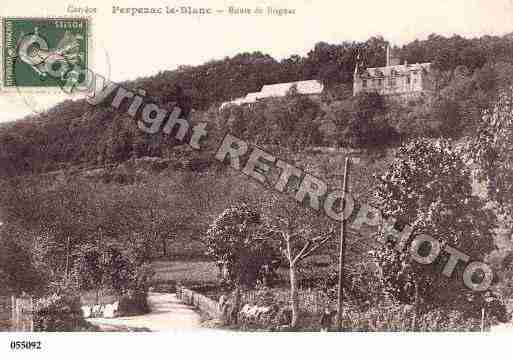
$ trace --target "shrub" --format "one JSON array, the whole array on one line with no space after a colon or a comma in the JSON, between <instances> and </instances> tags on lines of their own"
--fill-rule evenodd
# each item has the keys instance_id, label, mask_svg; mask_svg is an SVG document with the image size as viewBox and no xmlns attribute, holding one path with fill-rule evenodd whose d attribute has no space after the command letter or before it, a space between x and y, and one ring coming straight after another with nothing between
<instances>
[{"instance_id":1,"label":"shrub","mask_svg":"<svg viewBox=\"0 0 513 359\"><path fill-rule=\"evenodd\" d=\"M262 286L255 290L249 298L242 298L241 310L238 314L238 323L245 329L256 329L275 330L290 324L292 319L292 310L285 300L280 300L280 294L271 289ZM233 294L228 303L233 303Z\"/></svg>"},{"instance_id":2,"label":"shrub","mask_svg":"<svg viewBox=\"0 0 513 359\"><path fill-rule=\"evenodd\" d=\"M418 315L417 324L414 323L414 307L410 305L403 305L395 303L390 303L385 305L380 305L363 310L361 310L357 307L352 307L344 310L343 317L342 327L352 331L456 331L480 331L480 320L469 316L462 311L439 308L432 309ZM488 320L487 325L492 324Z\"/></svg>"},{"instance_id":3,"label":"shrub","mask_svg":"<svg viewBox=\"0 0 513 359\"><path fill-rule=\"evenodd\" d=\"M130 286L120 298L119 311L120 315L124 316L145 314L150 312L150 308L147 300L150 280L154 274L154 271L150 265L146 264L143 264L135 269L134 277L131 281Z\"/></svg>"},{"instance_id":4,"label":"shrub","mask_svg":"<svg viewBox=\"0 0 513 359\"><path fill-rule=\"evenodd\" d=\"M340 139L342 144L346 144L353 147L378 148L396 144L400 141L400 136L394 127L390 125L388 120L391 110L382 96L376 93L364 93L356 96L349 101L343 102L336 106L332 106L329 115L334 121L337 130L337 134Z\"/></svg>"},{"instance_id":5,"label":"shrub","mask_svg":"<svg viewBox=\"0 0 513 359\"><path fill-rule=\"evenodd\" d=\"M78 281L78 285L80 289L85 290L97 289L102 286L106 286L115 290L120 294L125 292L129 289L133 289L147 291L150 281L154 274L152 267L147 263L148 259L148 243L135 238L131 238L132 241L126 244L118 243L106 243L102 252L98 250L96 245L88 244L81 246L81 252L79 257L75 264L74 271Z\"/></svg>"},{"instance_id":6,"label":"shrub","mask_svg":"<svg viewBox=\"0 0 513 359\"><path fill-rule=\"evenodd\" d=\"M80 298L75 295L62 295L54 294L44 298L39 301L34 316L34 331L55 332L78 331L90 329L93 327L83 319L80 304Z\"/></svg>"},{"instance_id":7,"label":"shrub","mask_svg":"<svg viewBox=\"0 0 513 359\"><path fill-rule=\"evenodd\" d=\"M344 309L342 317L342 328L349 331L400 331L409 330L411 327L411 314L409 306L403 306L391 303L384 305L379 305L371 307L366 310L361 310L358 306L354 306Z\"/></svg>"},{"instance_id":8,"label":"shrub","mask_svg":"<svg viewBox=\"0 0 513 359\"><path fill-rule=\"evenodd\" d=\"M480 330L480 323L478 319L466 316L462 311L450 310L436 309L428 312L420 317L419 320L418 331L476 331Z\"/></svg>"},{"instance_id":9,"label":"shrub","mask_svg":"<svg viewBox=\"0 0 513 359\"><path fill-rule=\"evenodd\" d=\"M142 290L130 290L120 298L119 305L119 312L120 316L139 315L149 313L150 311L149 305L147 299L147 292Z\"/></svg>"}]
</instances>

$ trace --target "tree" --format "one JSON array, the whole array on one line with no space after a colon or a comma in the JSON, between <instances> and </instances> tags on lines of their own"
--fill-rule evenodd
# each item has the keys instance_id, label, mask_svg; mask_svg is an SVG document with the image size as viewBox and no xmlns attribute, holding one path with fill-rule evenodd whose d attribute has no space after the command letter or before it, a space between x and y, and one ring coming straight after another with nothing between
<instances>
[{"instance_id":1,"label":"tree","mask_svg":"<svg viewBox=\"0 0 513 359\"><path fill-rule=\"evenodd\" d=\"M20 294L24 292L38 295L44 291L47 278L41 270L37 266L33 257L30 252L30 248L23 244L26 239L21 236L19 231L7 224L0 226L0 274L2 278L0 281L0 288L2 295L13 294Z\"/></svg>"},{"instance_id":2,"label":"tree","mask_svg":"<svg viewBox=\"0 0 513 359\"><path fill-rule=\"evenodd\" d=\"M334 233L334 229L332 225L325 215L303 207L302 204L295 201L288 197L270 193L261 199L263 212L265 216L265 231L269 233L279 244L281 253L288 263L289 269L290 293L290 300L292 311L292 315L291 328L297 327L300 319L298 277L298 269L303 261L323 249L333 237Z\"/></svg>"},{"instance_id":3,"label":"tree","mask_svg":"<svg viewBox=\"0 0 513 359\"><path fill-rule=\"evenodd\" d=\"M261 226L262 220L259 211L244 203L229 207L219 215L209 228L205 237L205 241L207 248L207 253L218 261L225 263L227 267L230 281L238 287L242 285L246 285L251 286L255 284L258 277L264 266L272 266L276 258L275 249L267 239L262 236Z\"/></svg>"},{"instance_id":4,"label":"tree","mask_svg":"<svg viewBox=\"0 0 513 359\"><path fill-rule=\"evenodd\" d=\"M147 182L138 184L129 189L132 199L132 204L137 210L137 219L140 218L140 223L134 223L134 227L138 227L137 232L149 234L152 239L154 244L160 243L161 254L165 259L169 254L169 240L175 238L177 234L187 228L195 216L193 207L191 201L192 192L179 176L175 176L173 182L168 179L162 180L157 178L151 179Z\"/></svg>"},{"instance_id":5,"label":"tree","mask_svg":"<svg viewBox=\"0 0 513 359\"><path fill-rule=\"evenodd\" d=\"M330 104L326 111L326 122L333 124L334 130L326 138L333 144L339 146L346 144L347 140L345 136L348 127L351 122L352 102L351 100L346 100L342 101L338 101Z\"/></svg>"},{"instance_id":6,"label":"tree","mask_svg":"<svg viewBox=\"0 0 513 359\"><path fill-rule=\"evenodd\" d=\"M434 119L440 122L440 130L445 136L450 138L455 137L461 135L462 123L459 103L455 100L442 97L433 101L432 108L432 112Z\"/></svg>"},{"instance_id":7,"label":"tree","mask_svg":"<svg viewBox=\"0 0 513 359\"><path fill-rule=\"evenodd\" d=\"M513 170L510 164L513 163L513 111L512 102L513 96L511 88L506 88L502 92L494 106L487 111L482 118L482 125L479 130L478 137L473 141L469 147L473 149L473 158L478 165L478 170L479 178L487 183L487 194L492 201L496 202L498 212L506 228L511 228L513 225L513 199L511 195L513 188Z\"/></svg>"},{"instance_id":8,"label":"tree","mask_svg":"<svg viewBox=\"0 0 513 359\"><path fill-rule=\"evenodd\" d=\"M403 230L408 224L412 229L411 234L402 246L397 246L394 238L390 238L386 229L390 224L383 225L377 238L386 245L376 252L376 261L381 270L384 281L388 284L390 292L400 301L410 303L418 296L427 306L455 305L463 308L470 303L466 299L478 295L464 287L462 277L464 265L459 264L450 278L443 274L448 257L440 254L431 265L419 264L409 255L412 242L417 235L425 234L439 241L442 250L450 246L467 255L473 260L484 261L484 256L494 249L492 228L496 225L496 217L483 200L473 195L470 179L470 172L464 161L460 152L451 147L450 143L444 140L432 141L420 138L402 147L398 151L397 158L381 178L376 191L377 207L381 209L384 217L395 219L394 229ZM429 254L431 249L423 245L419 250L422 256Z\"/></svg>"},{"instance_id":9,"label":"tree","mask_svg":"<svg viewBox=\"0 0 513 359\"><path fill-rule=\"evenodd\" d=\"M385 100L381 95L375 92L368 93L360 93L352 99L352 104L349 119L344 129L338 129L349 144L356 147L377 148L399 141L399 136L397 132L389 123L386 115L388 110Z\"/></svg>"},{"instance_id":10,"label":"tree","mask_svg":"<svg viewBox=\"0 0 513 359\"><path fill-rule=\"evenodd\" d=\"M103 283L104 273L105 269L103 263L104 257L98 248L94 245L87 244L82 246L79 251L79 257L75 264L75 277L77 277L78 287L83 290L92 290L94 289L99 290Z\"/></svg>"},{"instance_id":11,"label":"tree","mask_svg":"<svg viewBox=\"0 0 513 359\"><path fill-rule=\"evenodd\" d=\"M72 268L82 269L84 287L97 287L102 280L93 275L99 267L101 272L101 257L108 252L110 242L115 238L120 248L130 249L135 246L135 238L144 233L144 238L151 242L154 236L147 236L154 223L149 221L144 209L137 200L141 198L135 194L145 194L142 190L134 194L134 186L125 186L121 187L117 184L105 184L79 179L69 179L65 182L60 180L33 178L29 177L12 183L4 189L5 195L1 196L3 212L3 219L6 223L4 237L23 243L24 251L19 250L19 255L28 251L28 256L41 273L45 274L47 280L38 280L42 285L68 278ZM7 265L24 262L20 259L6 260ZM29 265L25 263L25 273L29 274ZM115 262L113 266L119 266L121 262Z\"/></svg>"},{"instance_id":12,"label":"tree","mask_svg":"<svg viewBox=\"0 0 513 359\"><path fill-rule=\"evenodd\" d=\"M511 196L513 177L513 170L510 165L513 161L513 142L512 137L513 131L512 98L513 100L512 88L508 86L502 89L495 104L482 116L482 124L479 129L478 135L469 145L469 152L476 165L476 173L479 180L486 184L486 196L493 204L501 223L501 227L508 229L513 228L513 200ZM492 259L499 281L496 289L505 297L511 297L512 253L496 253Z\"/></svg>"},{"instance_id":13,"label":"tree","mask_svg":"<svg viewBox=\"0 0 513 359\"><path fill-rule=\"evenodd\" d=\"M144 289L153 274L153 271L148 271L148 265L151 259L150 254L151 237L141 237L135 236L126 241L104 240L104 244L86 244L81 246L77 251L73 275L80 289L87 290L106 288L113 288L118 294L123 294L129 289ZM146 274L146 278L141 277Z\"/></svg>"}]
</instances>

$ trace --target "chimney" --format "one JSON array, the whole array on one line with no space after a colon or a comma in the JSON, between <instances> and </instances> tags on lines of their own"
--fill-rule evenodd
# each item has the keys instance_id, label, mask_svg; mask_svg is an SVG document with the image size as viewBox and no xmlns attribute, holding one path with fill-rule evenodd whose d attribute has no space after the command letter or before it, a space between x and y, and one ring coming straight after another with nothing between
<instances>
[{"instance_id":1,"label":"chimney","mask_svg":"<svg viewBox=\"0 0 513 359\"><path fill-rule=\"evenodd\" d=\"M390 47L387 43L386 56L386 65L387 67L390 66Z\"/></svg>"}]
</instances>

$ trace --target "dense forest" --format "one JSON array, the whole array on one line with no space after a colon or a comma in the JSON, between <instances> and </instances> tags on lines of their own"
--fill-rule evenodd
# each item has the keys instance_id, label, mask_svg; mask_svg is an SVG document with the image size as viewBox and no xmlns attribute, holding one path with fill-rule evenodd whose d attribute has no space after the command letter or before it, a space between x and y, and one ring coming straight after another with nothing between
<instances>
[{"instance_id":1,"label":"dense forest","mask_svg":"<svg viewBox=\"0 0 513 359\"><path fill-rule=\"evenodd\" d=\"M389 104L384 109L376 111L362 111L361 104L369 101L351 98L352 76L358 52L367 67L381 66L385 64L386 41L381 37L373 37L364 43L344 42L340 44L318 43L305 57L294 55L280 61L259 52L239 54L233 57L208 62L200 66L182 66L175 70L162 71L153 76L125 83L126 87L146 90L146 100L162 104L177 102L185 111L216 121L218 103L259 90L265 84L311 79L319 79L325 83L326 90L320 105L312 104L307 121L312 121L317 130L324 127L324 132L308 142L319 145L338 145L342 137L357 145L364 145L362 138L373 137L372 144L379 141L381 128L390 133L390 125L399 136L409 137L421 135L438 136L472 135L474 129L479 126L480 113L495 98L497 89L506 86L513 77L513 37L509 35L466 39L459 36L445 37L433 34L425 40L418 40L394 49L394 54L407 63L433 62L438 86L435 100L429 103ZM164 156L168 148L176 143L169 135L148 135L138 130L132 119L106 106L91 106L83 100L73 101L69 100L61 103L46 112L0 126L0 177L51 171L72 165L91 166L145 156ZM255 112L235 117L244 122L266 119L266 123L276 127L273 111L260 109ZM297 131L304 130L305 122L297 120ZM260 127L259 131L266 134L270 128ZM295 124L290 122L284 130L294 128ZM251 137L259 138L258 134L245 133ZM274 143L278 139L267 139Z\"/></svg>"}]
</instances>

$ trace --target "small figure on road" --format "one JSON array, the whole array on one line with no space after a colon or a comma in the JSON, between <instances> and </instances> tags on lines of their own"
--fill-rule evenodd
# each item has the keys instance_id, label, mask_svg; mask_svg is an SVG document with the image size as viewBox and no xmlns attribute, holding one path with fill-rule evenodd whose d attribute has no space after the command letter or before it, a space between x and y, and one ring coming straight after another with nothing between
<instances>
[{"instance_id":1,"label":"small figure on road","mask_svg":"<svg viewBox=\"0 0 513 359\"><path fill-rule=\"evenodd\" d=\"M334 315L334 311L330 311L330 309L329 308L325 308L322 315L321 314L320 323L321 331L328 331L330 328L331 330L332 320Z\"/></svg>"}]
</instances>

